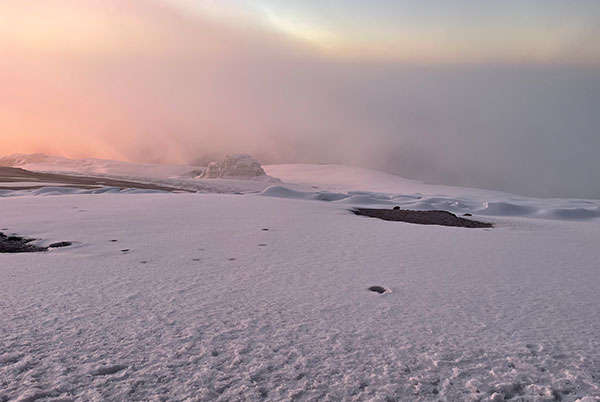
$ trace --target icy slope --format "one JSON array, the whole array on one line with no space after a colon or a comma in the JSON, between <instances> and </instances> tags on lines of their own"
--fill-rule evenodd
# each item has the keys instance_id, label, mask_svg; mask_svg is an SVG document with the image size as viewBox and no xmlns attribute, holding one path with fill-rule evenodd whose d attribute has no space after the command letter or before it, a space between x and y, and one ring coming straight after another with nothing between
<instances>
[{"instance_id":1,"label":"icy slope","mask_svg":"<svg viewBox=\"0 0 600 402\"><path fill-rule=\"evenodd\" d=\"M284 165L269 165L263 166L268 175L280 178L284 183L292 183L330 191L366 191L384 193L411 193L461 195L481 194L482 192L501 194L507 194L492 191L469 188L426 184L420 181L408 179L398 176L379 171L351 166L320 164L286 164Z\"/></svg>"},{"instance_id":2,"label":"icy slope","mask_svg":"<svg viewBox=\"0 0 600 402\"><path fill-rule=\"evenodd\" d=\"M277 179L269 176L254 177L245 179L240 177L228 179L200 179L199 176L204 172L204 168L198 166L184 165L149 164L139 164L121 161L106 160L90 158L76 160L41 154L16 154L0 158L0 166L18 167L30 171L81 175L85 176L110 178L177 188L193 191L219 193L243 193L260 192L269 186L281 182Z\"/></svg>"},{"instance_id":3,"label":"icy slope","mask_svg":"<svg viewBox=\"0 0 600 402\"><path fill-rule=\"evenodd\" d=\"M93 175L105 175L129 177L152 177L157 178L180 177L185 176L190 177L200 174L202 170L201 168L184 165L139 164L121 161L107 160L91 158L79 159L70 159L62 157L52 156L41 154L16 154L0 158L0 165L11 166L33 171L75 173ZM198 172L193 172L195 168Z\"/></svg>"},{"instance_id":4,"label":"icy slope","mask_svg":"<svg viewBox=\"0 0 600 402\"><path fill-rule=\"evenodd\" d=\"M353 216L345 204L288 199L277 197L187 194L104 194L45 197L13 197L0 199L0 229L42 239L42 244L64 240L80 242L77 246L38 254L0 255L0 400L21 398L25 400L229 400L534 401L594 401L600 398L600 282L598 273L600 226L597 220L582 222L504 218L498 228L487 230L412 225ZM370 285L386 286L392 292L381 295L367 291Z\"/></svg>"}]
</instances>

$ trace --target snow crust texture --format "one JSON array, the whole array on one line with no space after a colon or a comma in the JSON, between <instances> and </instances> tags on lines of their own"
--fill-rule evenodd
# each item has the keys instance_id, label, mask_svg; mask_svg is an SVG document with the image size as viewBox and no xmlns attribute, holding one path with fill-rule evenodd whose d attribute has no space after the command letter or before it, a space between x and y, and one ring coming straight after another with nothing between
<instances>
[{"instance_id":1,"label":"snow crust texture","mask_svg":"<svg viewBox=\"0 0 600 402\"><path fill-rule=\"evenodd\" d=\"M525 217L497 218L501 225L493 229L468 229L415 225L355 217L342 202L313 202L279 197L194 194L106 194L44 197L28 196L1 198L0 229L38 239L41 246L65 239L77 240L77 245L36 254L0 255L0 400L42 401L163 400L216 401L245 400L505 401L598 401L600 397L600 283L598 273L600 227L597 221L542 220ZM375 284L391 291L380 294L367 290Z\"/></svg>"}]
</instances>

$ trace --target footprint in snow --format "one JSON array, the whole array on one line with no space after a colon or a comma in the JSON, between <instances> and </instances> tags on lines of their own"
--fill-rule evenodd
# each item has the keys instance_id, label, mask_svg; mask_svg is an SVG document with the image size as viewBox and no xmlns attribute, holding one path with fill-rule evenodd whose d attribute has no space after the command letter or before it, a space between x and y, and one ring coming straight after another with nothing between
<instances>
[{"instance_id":1,"label":"footprint in snow","mask_svg":"<svg viewBox=\"0 0 600 402\"><path fill-rule=\"evenodd\" d=\"M123 365L112 365L108 366L103 366L98 368L92 372L92 375L97 376L102 376L107 375L114 374L127 368L127 366Z\"/></svg>"},{"instance_id":2,"label":"footprint in snow","mask_svg":"<svg viewBox=\"0 0 600 402\"><path fill-rule=\"evenodd\" d=\"M48 248L59 248L71 246L74 243L67 241L63 241L59 242L53 243L48 246Z\"/></svg>"},{"instance_id":3,"label":"footprint in snow","mask_svg":"<svg viewBox=\"0 0 600 402\"><path fill-rule=\"evenodd\" d=\"M368 288L369 291L381 294L383 294L390 291L390 290L384 287L380 286L372 286Z\"/></svg>"}]
</instances>

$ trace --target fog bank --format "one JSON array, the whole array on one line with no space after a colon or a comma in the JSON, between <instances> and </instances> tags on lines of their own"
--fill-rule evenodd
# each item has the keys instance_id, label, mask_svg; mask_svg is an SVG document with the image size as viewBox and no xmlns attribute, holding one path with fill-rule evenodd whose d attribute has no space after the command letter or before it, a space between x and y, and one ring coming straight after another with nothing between
<instances>
[{"instance_id":1,"label":"fog bank","mask_svg":"<svg viewBox=\"0 0 600 402\"><path fill-rule=\"evenodd\" d=\"M67 25L54 47L32 47L30 42L0 39L0 89L0 153L41 152L72 157L101 157L146 162L204 162L228 152L250 153L264 163L342 163L374 168L431 182L499 189L527 195L600 198L600 158L596 157L600 146L600 68L546 65L501 65L490 63L471 65L427 65L333 60L289 39L275 37L265 30L224 26L198 16L190 17L149 1L114 2L50 0L46 2L67 5L73 13L102 15L99 26L120 18L115 37L124 40L93 45L103 50L92 52L84 46L90 39L60 47L63 37L72 33Z\"/></svg>"}]
</instances>

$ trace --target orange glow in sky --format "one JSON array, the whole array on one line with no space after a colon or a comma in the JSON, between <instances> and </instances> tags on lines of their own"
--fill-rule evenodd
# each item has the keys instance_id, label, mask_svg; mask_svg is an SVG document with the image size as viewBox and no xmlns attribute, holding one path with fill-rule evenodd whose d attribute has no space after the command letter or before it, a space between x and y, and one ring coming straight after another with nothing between
<instances>
[{"instance_id":1,"label":"orange glow in sky","mask_svg":"<svg viewBox=\"0 0 600 402\"><path fill-rule=\"evenodd\" d=\"M308 136L315 142L338 139L362 127L363 132L386 123L370 115L376 112L361 105L346 105L348 91L361 100L361 79L349 75L344 83L330 84L341 76L337 72L359 68L360 76L371 77L370 65L385 65L390 71L403 66L488 65L527 64L587 66L600 66L600 54L588 11L577 17L557 9L566 22L556 25L549 16L506 14L503 18L477 21L474 14L468 27L445 6L449 17L439 18L443 11L418 8L422 3L412 1L415 7L402 9L394 2L331 1L328 6L311 0L289 2L237 0L1 0L0 5L0 154L19 152L45 152L67 156L92 156L130 159L180 161L189 159L190 143L195 143L193 151L220 152L262 150L257 144L276 138L292 150ZM487 10L474 10L485 16L494 14ZM365 116L353 114L359 108Z\"/></svg>"}]
</instances>

